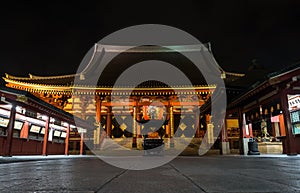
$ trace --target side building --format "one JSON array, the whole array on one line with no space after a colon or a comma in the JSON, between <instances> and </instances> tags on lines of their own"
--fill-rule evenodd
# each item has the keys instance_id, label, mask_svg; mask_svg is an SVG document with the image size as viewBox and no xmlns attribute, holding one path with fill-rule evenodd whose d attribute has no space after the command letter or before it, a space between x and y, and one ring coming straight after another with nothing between
<instances>
[{"instance_id":1,"label":"side building","mask_svg":"<svg viewBox=\"0 0 300 193\"><path fill-rule=\"evenodd\" d=\"M62 154L67 155L77 149L80 151L76 153L83 154L84 147L82 135L79 134L84 133L93 127L85 121L75 117L71 114L66 112L51 105L38 98L26 91L18 90L10 88L0 88L0 155L4 156L23 155L39 155ZM78 148L73 146L75 145L72 141L75 137L81 142Z\"/></svg>"},{"instance_id":2,"label":"side building","mask_svg":"<svg viewBox=\"0 0 300 193\"><path fill-rule=\"evenodd\" d=\"M254 138L258 143L258 150L262 153L282 153L290 155L297 155L300 151L300 68L300 63L295 63L275 72L270 73L263 79L253 84L240 95L231 101L227 108L226 123L229 139L232 131L239 134L239 146L241 154L248 154L248 143L249 139Z\"/></svg>"}]
</instances>

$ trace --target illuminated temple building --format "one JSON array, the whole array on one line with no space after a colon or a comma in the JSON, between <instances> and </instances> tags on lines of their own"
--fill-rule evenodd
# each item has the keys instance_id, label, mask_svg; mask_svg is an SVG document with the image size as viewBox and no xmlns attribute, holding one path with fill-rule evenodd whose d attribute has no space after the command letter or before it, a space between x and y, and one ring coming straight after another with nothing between
<instances>
[{"instance_id":1,"label":"illuminated temple building","mask_svg":"<svg viewBox=\"0 0 300 193\"><path fill-rule=\"evenodd\" d=\"M283 93L279 92L283 85L290 84L294 98L299 98L299 91L293 91L293 87L299 87L299 68L277 74L275 78L270 77L266 82L255 86L248 92L235 85L240 81L245 79L245 75L240 73L230 73L225 71L213 60L216 65L208 65L209 70L220 72L220 77L225 82L226 88L221 88L217 83L208 84L199 70L194 68L191 62L176 51L156 46L142 46L120 53L120 46L96 45L92 54L84 67L75 74L52 76L39 76L30 74L29 77L18 77L7 74L4 78L7 87L28 92L41 100L84 120L88 120L95 127L84 133L84 141L89 148L100 149L103 134L109 137L129 148L142 148L141 144L143 127L135 122L146 118L149 105L156 103L163 106L165 116L169 120L167 124L163 126L164 131L163 138L169 142L174 135L183 138L203 139L211 122L210 111L211 97L226 89L227 98L229 105L225 123L219 135L213 135L213 140L220 142L212 148L218 149L222 146L222 154L230 153L229 148L242 151L240 143L241 138L259 137L261 135L258 120L263 118L267 120L269 133L277 137L274 142L284 141L283 146L285 153L295 153L300 151L287 138L293 135L292 130L299 132L297 120L294 125L283 124L289 120L283 118L280 114L289 112L281 110L284 101L280 99ZM180 80L174 81L172 86L156 80L144 81L137 85L114 85L117 78L127 69L136 63L152 60L163 61L172 64L188 76L193 85L186 85ZM104 69L99 69L98 63L111 53L118 54L107 65ZM71 149L76 149L81 140L77 137L72 138L70 135ZM195 51L195 46L181 46L179 51L186 52ZM200 116L197 115L196 110L200 110ZM102 72L99 78L98 71ZM96 84L93 79L97 77ZM284 125L289 125L287 130ZM296 110L300 107L296 105ZM105 129L104 133L101 128Z\"/></svg>"}]
</instances>

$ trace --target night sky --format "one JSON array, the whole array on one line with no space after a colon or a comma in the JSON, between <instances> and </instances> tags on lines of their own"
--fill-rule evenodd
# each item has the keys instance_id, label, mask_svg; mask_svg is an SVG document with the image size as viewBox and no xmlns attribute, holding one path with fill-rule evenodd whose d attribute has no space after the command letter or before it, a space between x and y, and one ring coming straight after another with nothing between
<instances>
[{"instance_id":1,"label":"night sky","mask_svg":"<svg viewBox=\"0 0 300 193\"><path fill-rule=\"evenodd\" d=\"M32 4L25 2L17 4L4 4L0 6L0 73L3 77L5 72L13 75L26 76L30 73L37 75L55 75L75 73L77 68L85 54L94 44L107 35L117 30L137 24L164 24L179 28L191 34L204 43L211 42L213 53L218 63L227 71L240 72L246 72L251 64L252 59L255 59L269 71L277 70L287 65L297 62L300 58L300 1L291 1L287 0L279 1L264 0L217 1L209 0L205 1L183 1L179 4L174 2L167 4L163 4L158 1L139 1L133 5L129 4L130 1L117 2L113 1L98 1L98 3L87 2L77 3L55 3L41 0L39 4Z\"/></svg>"}]
</instances>

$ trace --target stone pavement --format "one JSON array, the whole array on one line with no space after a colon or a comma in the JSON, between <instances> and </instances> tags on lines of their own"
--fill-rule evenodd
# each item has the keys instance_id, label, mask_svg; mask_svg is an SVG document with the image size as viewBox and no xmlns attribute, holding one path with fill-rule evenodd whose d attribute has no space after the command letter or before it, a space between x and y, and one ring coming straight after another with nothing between
<instances>
[{"instance_id":1,"label":"stone pavement","mask_svg":"<svg viewBox=\"0 0 300 193\"><path fill-rule=\"evenodd\" d=\"M106 192L204 192L300 192L300 156L271 155L249 156L232 155L230 156L208 156L196 157L180 156L170 162L160 167L147 170L128 170L112 166L93 156L30 156L0 157L0 192ZM120 159L115 157L110 157L111 160ZM135 159L133 156L127 159Z\"/></svg>"}]
</instances>

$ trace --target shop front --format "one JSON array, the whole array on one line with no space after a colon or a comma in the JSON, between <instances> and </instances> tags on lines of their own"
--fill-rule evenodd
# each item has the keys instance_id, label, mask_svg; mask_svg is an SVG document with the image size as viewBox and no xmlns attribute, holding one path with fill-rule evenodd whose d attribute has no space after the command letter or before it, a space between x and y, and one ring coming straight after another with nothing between
<instances>
[{"instance_id":1,"label":"shop front","mask_svg":"<svg viewBox=\"0 0 300 193\"><path fill-rule=\"evenodd\" d=\"M227 121L231 121L228 117L232 117L234 115L233 117L238 119L239 133L239 145L240 153L246 155L248 151L247 142L248 144L249 139L255 139L258 143L258 148L261 154L282 154L295 155L300 153L300 81L300 67L293 67L280 72L271 74L267 80L255 86L229 104L228 108ZM232 128L227 128L229 133L232 133Z\"/></svg>"},{"instance_id":2,"label":"shop front","mask_svg":"<svg viewBox=\"0 0 300 193\"><path fill-rule=\"evenodd\" d=\"M0 103L0 155L4 156L23 155L47 155L62 154L69 155L69 144L70 132L78 132L79 128L83 127L87 128L91 128L85 121L77 119L76 125L75 123L73 115L65 112L39 99L26 91L21 91L9 88L0 88L0 95L1 96Z\"/></svg>"}]
</instances>

